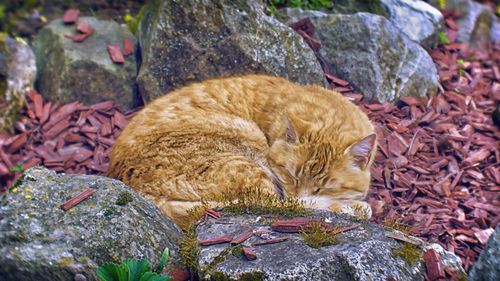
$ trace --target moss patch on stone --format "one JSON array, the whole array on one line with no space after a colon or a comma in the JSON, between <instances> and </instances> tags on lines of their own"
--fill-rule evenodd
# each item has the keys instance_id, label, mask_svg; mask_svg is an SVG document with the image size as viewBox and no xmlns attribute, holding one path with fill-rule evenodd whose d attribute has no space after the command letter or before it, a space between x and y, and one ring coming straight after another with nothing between
<instances>
[{"instance_id":1,"label":"moss patch on stone","mask_svg":"<svg viewBox=\"0 0 500 281\"><path fill-rule=\"evenodd\" d=\"M127 204L133 200L131 193L127 191L122 191L118 196L118 197L115 202L115 204L119 205L123 205L122 206Z\"/></svg>"},{"instance_id":2,"label":"moss patch on stone","mask_svg":"<svg viewBox=\"0 0 500 281\"><path fill-rule=\"evenodd\" d=\"M397 257L397 256L401 257L406 261L409 266L412 266L417 262L422 259L422 249L420 246L405 242L404 241L403 246L399 247L401 248L393 249L393 255Z\"/></svg>"}]
</instances>

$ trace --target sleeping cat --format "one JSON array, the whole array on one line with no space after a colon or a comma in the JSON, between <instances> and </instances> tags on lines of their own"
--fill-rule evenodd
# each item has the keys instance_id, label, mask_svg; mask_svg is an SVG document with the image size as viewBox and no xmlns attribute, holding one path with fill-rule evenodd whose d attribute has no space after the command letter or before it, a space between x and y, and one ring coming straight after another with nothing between
<instances>
[{"instance_id":1,"label":"sleeping cat","mask_svg":"<svg viewBox=\"0 0 500 281\"><path fill-rule=\"evenodd\" d=\"M151 102L134 117L123 131L113 147L107 176L121 180L156 205L179 226L184 227L188 224L187 210L216 194L235 192L244 188L253 187L285 197L300 197L310 207L371 217L370 205L362 201L368 190L370 182L370 169L376 149L376 136L368 117L355 105L338 93L318 86L302 86L277 77L262 75L249 75L238 77L215 79L193 84L174 91Z\"/></svg>"}]
</instances>

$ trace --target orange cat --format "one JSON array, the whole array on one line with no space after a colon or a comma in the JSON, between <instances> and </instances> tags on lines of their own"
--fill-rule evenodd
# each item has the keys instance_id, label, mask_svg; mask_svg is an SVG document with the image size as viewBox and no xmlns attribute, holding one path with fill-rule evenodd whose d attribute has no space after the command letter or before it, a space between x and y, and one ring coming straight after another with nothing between
<instances>
[{"instance_id":1,"label":"orange cat","mask_svg":"<svg viewBox=\"0 0 500 281\"><path fill-rule=\"evenodd\" d=\"M300 197L306 202L306 206L334 211L371 216L371 210L368 204L362 201L368 190L370 182L370 168L376 149L376 136L368 118L358 107L338 93L316 86L302 86L280 78L262 75L250 75L239 77L215 79L193 84L174 91L151 102L133 118L117 140L113 148L107 176L117 178L154 203L180 226L187 226L187 210L216 194L254 187L286 197Z\"/></svg>"}]
</instances>

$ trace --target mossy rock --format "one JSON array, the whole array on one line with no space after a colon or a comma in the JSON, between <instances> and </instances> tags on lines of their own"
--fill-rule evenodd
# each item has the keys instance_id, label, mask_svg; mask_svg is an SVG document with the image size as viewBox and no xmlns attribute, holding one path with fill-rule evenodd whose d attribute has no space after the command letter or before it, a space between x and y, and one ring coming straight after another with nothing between
<instances>
[{"instance_id":1,"label":"mossy rock","mask_svg":"<svg viewBox=\"0 0 500 281\"><path fill-rule=\"evenodd\" d=\"M136 103L135 81L137 70L137 66L135 54L137 50L137 38L126 28L113 21L100 20L93 17L80 17L77 22L86 22L94 29L94 33L81 42L74 42L64 35L74 35L76 31L76 24L63 24L61 19L54 20L40 31L33 43L33 48L36 55L38 69L37 88L44 97L52 101L60 100L64 103L76 101L89 105L104 101L113 100L125 110L133 108ZM107 49L107 45L119 45L122 49L124 38L130 39L134 47L134 54L125 57L125 63L113 63Z\"/></svg>"},{"instance_id":2,"label":"mossy rock","mask_svg":"<svg viewBox=\"0 0 500 281\"><path fill-rule=\"evenodd\" d=\"M26 171L23 177L0 197L0 212L3 216L0 223L0 280L73 280L76 274L82 274L89 280L99 280L96 275L97 268L107 262L119 263L124 259L134 258L139 259L144 258L154 266L158 263L164 249L169 248L171 257L167 264L165 272L181 265L177 242L184 236L178 227L150 202L138 195L131 189L119 181L108 178L96 176L57 174L44 168L33 168ZM90 187L95 191L91 196L67 211L61 210L61 204ZM120 195L127 193L129 199L127 205L117 205L116 201Z\"/></svg>"},{"instance_id":3,"label":"mossy rock","mask_svg":"<svg viewBox=\"0 0 500 281\"><path fill-rule=\"evenodd\" d=\"M322 69L313 52L295 31L264 13L264 6L261 1L231 0L216 0L212 1L190 0L181 1L167 0L153 0L148 3L139 26L139 40L142 52L142 65L137 79L138 89L146 103L172 90L190 83L213 78L255 73L265 73L283 77L302 84L316 84L328 86Z\"/></svg>"},{"instance_id":4,"label":"mossy rock","mask_svg":"<svg viewBox=\"0 0 500 281\"><path fill-rule=\"evenodd\" d=\"M33 52L29 46L10 37L4 34L0 34L0 104L6 103L0 107L0 133L7 131L12 131L15 123L21 119L21 109L25 102L25 91L32 88L34 84L36 75L36 69L35 58Z\"/></svg>"}]
</instances>

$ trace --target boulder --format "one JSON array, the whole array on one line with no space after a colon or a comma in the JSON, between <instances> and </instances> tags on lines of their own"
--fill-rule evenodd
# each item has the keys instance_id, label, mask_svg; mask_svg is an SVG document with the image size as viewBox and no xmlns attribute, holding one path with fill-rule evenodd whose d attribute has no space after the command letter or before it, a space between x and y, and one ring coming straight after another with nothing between
<instances>
[{"instance_id":1,"label":"boulder","mask_svg":"<svg viewBox=\"0 0 500 281\"><path fill-rule=\"evenodd\" d=\"M88 105L98 103L102 101L113 100L125 110L131 109L136 104L135 81L137 70L135 53L125 57L124 63L114 63L108 53L107 44L118 45L123 49L123 39L128 38L133 44L135 51L137 47L137 40L133 34L116 22L100 20L92 17L80 17L77 23L86 22L94 29L92 34L81 42L75 42L64 35L76 35L76 24L63 24L61 19L55 20L43 28L34 40L33 45L39 71L37 79L37 86L40 93L46 98L53 101L61 99L64 103L78 101Z\"/></svg>"},{"instance_id":2,"label":"boulder","mask_svg":"<svg viewBox=\"0 0 500 281\"><path fill-rule=\"evenodd\" d=\"M458 27L458 34L457 41L464 43L472 47L482 50L486 50L489 42L497 43L500 42L500 21L490 7L471 0L446 0L444 7L446 9L453 9L462 15L455 20ZM438 1L431 1L430 3L436 6L439 5Z\"/></svg>"},{"instance_id":3,"label":"boulder","mask_svg":"<svg viewBox=\"0 0 500 281\"><path fill-rule=\"evenodd\" d=\"M331 73L352 83L365 97L378 99L382 101L396 102L401 96L409 96L422 97L433 94L437 91L438 83L438 77L436 68L431 58L425 50L400 32L385 17L367 13L357 13L352 15L336 14L328 14L317 12L306 12L300 15L294 15L294 19L309 17L315 27L314 38L322 44L319 54Z\"/></svg>"},{"instance_id":4,"label":"boulder","mask_svg":"<svg viewBox=\"0 0 500 281\"><path fill-rule=\"evenodd\" d=\"M12 131L16 121L21 120L20 112L25 100L25 90L31 89L34 84L37 71L33 52L29 46L5 35L0 34L0 133L6 131Z\"/></svg>"},{"instance_id":5,"label":"boulder","mask_svg":"<svg viewBox=\"0 0 500 281\"><path fill-rule=\"evenodd\" d=\"M423 249L427 247L414 247L416 258L413 262L403 255L397 254L405 242L387 236L397 236L401 233L367 221L356 221L345 215L334 214L326 211L315 210L311 218L321 218L333 225L337 225L341 228L353 226L354 228L337 235L337 244L315 248L307 246L301 233L283 233L275 231L270 225L276 218L251 215L225 215L217 224L213 218L195 228L198 241L223 236L228 236L234 239L243 233L255 231L267 231L271 233L260 235L253 235L241 244L251 249L258 257L254 260L249 260L245 257L236 255L238 248L226 243L207 246L202 246L197 259L201 269L201 280L233 280L257 280L250 277L258 278L258 280L424 280L425 267L421 259ZM257 246L253 244L266 241L262 238L277 238L288 237L284 242ZM419 238L407 238L418 244L425 244ZM450 263L454 266L461 267L459 258L455 256L458 265Z\"/></svg>"},{"instance_id":6,"label":"boulder","mask_svg":"<svg viewBox=\"0 0 500 281\"><path fill-rule=\"evenodd\" d=\"M30 168L0 199L0 265L0 280L45 280L58 281L77 280L75 276L84 277L88 280L99 280L96 275L97 268L107 262L121 263L122 259L135 258L145 258L153 265L157 265L165 247L170 249L171 257L167 266L167 271L179 264L178 248L177 243L183 235L179 228L170 220L161 213L159 209L119 181L108 178L96 176L57 174L44 168ZM95 191L91 196L67 211L61 210L61 204L90 188ZM122 197L122 203L116 200Z\"/></svg>"},{"instance_id":7,"label":"boulder","mask_svg":"<svg viewBox=\"0 0 500 281\"><path fill-rule=\"evenodd\" d=\"M395 0L379 0L382 5L388 10L388 16L384 15L393 25L410 39L427 49L431 49L437 46L438 42L438 37L437 35L440 30L443 23L443 16L440 11L423 1Z\"/></svg>"},{"instance_id":8,"label":"boulder","mask_svg":"<svg viewBox=\"0 0 500 281\"><path fill-rule=\"evenodd\" d=\"M313 52L296 32L264 13L262 1L226 0L203 1L199 0L153 0L148 4L139 24L139 41L142 52L142 64L137 80L139 91L146 103L174 89L196 81L201 81L212 78L253 73L265 73L280 76L302 84L316 84L327 86L323 71Z\"/></svg>"},{"instance_id":9,"label":"boulder","mask_svg":"<svg viewBox=\"0 0 500 281\"><path fill-rule=\"evenodd\" d=\"M372 1L360 0L350 0L348 1L334 1L331 9L321 11L330 14L354 14L360 12L365 12L379 15L384 17L390 21L396 28L410 39L425 48L430 49L434 47L439 43L437 35L441 28L443 21L443 16L440 11L423 1L393 0L376 0ZM288 8L280 11L277 16L281 21L290 22L286 15L293 17L292 21L296 21L301 19L302 10L297 8Z\"/></svg>"},{"instance_id":10,"label":"boulder","mask_svg":"<svg viewBox=\"0 0 500 281\"><path fill-rule=\"evenodd\" d=\"M494 233L490 237L485 247L480 254L478 259L474 265L469 272L469 281L492 280L500 280L500 224L498 224L495 229Z\"/></svg>"}]
</instances>

